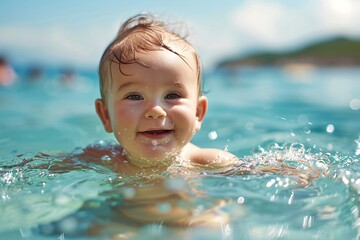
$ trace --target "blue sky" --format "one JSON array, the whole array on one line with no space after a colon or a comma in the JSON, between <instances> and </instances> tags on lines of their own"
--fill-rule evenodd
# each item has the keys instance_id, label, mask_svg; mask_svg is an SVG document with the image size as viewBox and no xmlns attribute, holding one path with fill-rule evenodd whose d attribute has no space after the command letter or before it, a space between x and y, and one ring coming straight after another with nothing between
<instances>
[{"instance_id":1,"label":"blue sky","mask_svg":"<svg viewBox=\"0 0 360 240\"><path fill-rule=\"evenodd\" d=\"M222 1L206 0L189 1L157 0L122 1L118 0L63 0L59 1L51 0L39 0L35 1L15 0L10 1L0 0L0 54L6 54L13 63L21 64L38 63L54 65L70 65L78 67L96 67L103 50L116 33L119 26L128 17L140 12L149 11L172 21L182 21L187 24L190 34L190 40L199 51L205 67L210 67L220 60L228 56L243 55L258 49L271 49L278 50L294 48L313 41L339 35L360 38L360 0L226 0Z\"/></svg>"}]
</instances>

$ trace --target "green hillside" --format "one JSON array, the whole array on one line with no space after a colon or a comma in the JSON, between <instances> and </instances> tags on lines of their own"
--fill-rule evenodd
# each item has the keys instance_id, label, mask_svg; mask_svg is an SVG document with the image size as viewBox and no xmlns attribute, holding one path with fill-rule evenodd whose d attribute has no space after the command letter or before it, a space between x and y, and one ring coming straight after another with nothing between
<instances>
[{"instance_id":1,"label":"green hillside","mask_svg":"<svg viewBox=\"0 0 360 240\"><path fill-rule=\"evenodd\" d=\"M354 40L343 38L337 38L316 43L297 50L282 52L267 52L255 54L240 58L228 59L223 60L218 64L218 68L230 68L246 66L282 65L291 64L310 64L320 66L353 66L360 67L360 40Z\"/></svg>"}]
</instances>

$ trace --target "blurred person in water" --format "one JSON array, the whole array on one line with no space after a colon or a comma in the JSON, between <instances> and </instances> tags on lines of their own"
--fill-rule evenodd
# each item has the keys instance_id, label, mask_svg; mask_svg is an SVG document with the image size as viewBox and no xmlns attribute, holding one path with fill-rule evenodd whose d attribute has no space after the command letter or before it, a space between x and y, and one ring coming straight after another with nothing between
<instances>
[{"instance_id":1,"label":"blurred person in water","mask_svg":"<svg viewBox=\"0 0 360 240\"><path fill-rule=\"evenodd\" d=\"M0 86L2 86L4 87L12 85L15 81L16 75L12 67L10 66L5 57L1 57L0 55Z\"/></svg>"}]
</instances>

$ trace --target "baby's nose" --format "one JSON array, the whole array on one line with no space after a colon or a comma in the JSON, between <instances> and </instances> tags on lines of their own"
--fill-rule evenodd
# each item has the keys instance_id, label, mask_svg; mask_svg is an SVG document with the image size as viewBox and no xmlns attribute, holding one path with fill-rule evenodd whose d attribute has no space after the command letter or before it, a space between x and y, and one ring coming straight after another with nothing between
<instances>
[{"instance_id":1,"label":"baby's nose","mask_svg":"<svg viewBox=\"0 0 360 240\"><path fill-rule=\"evenodd\" d=\"M152 119L163 118L167 116L167 115L166 111L160 106L158 105L150 107L147 111L146 110L145 117L148 118Z\"/></svg>"}]
</instances>

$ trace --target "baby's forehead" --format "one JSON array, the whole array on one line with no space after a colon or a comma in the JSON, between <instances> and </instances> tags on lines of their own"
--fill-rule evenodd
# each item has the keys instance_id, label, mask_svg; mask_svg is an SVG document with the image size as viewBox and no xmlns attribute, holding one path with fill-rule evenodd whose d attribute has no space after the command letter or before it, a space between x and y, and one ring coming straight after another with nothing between
<instances>
[{"instance_id":1,"label":"baby's forehead","mask_svg":"<svg viewBox=\"0 0 360 240\"><path fill-rule=\"evenodd\" d=\"M107 63L111 63L111 70L117 70L113 68L114 64L121 68L121 65L135 64L139 64L146 67L151 67L152 63L162 61L165 65L167 62L165 61L176 61L181 60L188 67L195 71L197 70L196 54L194 50L191 45L182 39L177 37L171 36L167 36L166 38L164 37L162 42L157 45L153 45L144 47L141 42L137 42L137 44L131 46L131 51L129 51L128 46L124 46L113 49L113 52L109 58Z\"/></svg>"},{"instance_id":2,"label":"baby's forehead","mask_svg":"<svg viewBox=\"0 0 360 240\"><path fill-rule=\"evenodd\" d=\"M182 48L177 46L171 45L168 49L164 48L160 48L156 50L138 52L134 54L134 59L126 62L110 61L110 70L112 76L120 74L125 77L130 76L135 74L136 75L138 71L144 71L141 69L152 72L156 72L172 76L184 74L190 74L189 77L197 79L197 74L198 70L195 57L191 52Z\"/></svg>"}]
</instances>

